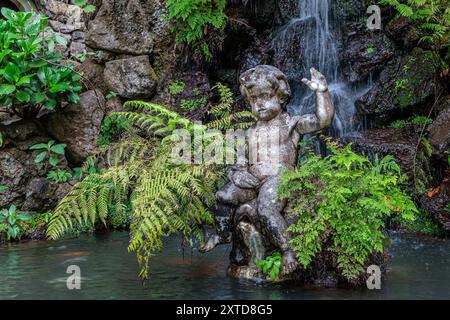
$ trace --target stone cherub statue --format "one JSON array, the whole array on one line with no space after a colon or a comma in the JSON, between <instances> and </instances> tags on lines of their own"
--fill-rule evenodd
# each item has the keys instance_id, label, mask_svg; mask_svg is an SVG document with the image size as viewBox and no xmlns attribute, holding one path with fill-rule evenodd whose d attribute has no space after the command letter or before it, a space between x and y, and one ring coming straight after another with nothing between
<instances>
[{"instance_id":1,"label":"stone cherub statue","mask_svg":"<svg viewBox=\"0 0 450 320\"><path fill-rule=\"evenodd\" d=\"M277 142L275 157L271 156L271 160L257 158L245 166L232 167L228 175L230 182L216 194L218 202L236 208L232 211L231 224L229 234L224 235L219 232L210 235L206 242L198 249L202 252L209 251L218 244L227 242L231 240L230 232L241 240L247 247L256 246L247 250L254 251L244 263L255 265L257 259L265 258L261 237L257 232L266 237L269 244L282 252L282 273L286 275L296 270L298 266L287 229L288 225L283 215L283 211L286 203L277 199L277 187L279 176L283 169L294 169L297 161L298 143L303 135L315 132L330 126L333 119L335 110L331 100L326 79L322 74L313 68L311 70L311 80L301 79L316 95L316 113L297 116L291 116L284 110L291 96L290 88L286 76L277 68L267 65L260 65L243 73L240 78L240 91L250 105L257 122L253 129L265 132Z\"/></svg>"}]
</instances>

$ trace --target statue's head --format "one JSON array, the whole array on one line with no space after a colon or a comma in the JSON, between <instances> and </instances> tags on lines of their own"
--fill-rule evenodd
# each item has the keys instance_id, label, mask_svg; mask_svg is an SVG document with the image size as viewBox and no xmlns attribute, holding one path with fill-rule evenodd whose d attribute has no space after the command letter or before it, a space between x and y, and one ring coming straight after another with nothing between
<instances>
[{"instance_id":1,"label":"statue's head","mask_svg":"<svg viewBox=\"0 0 450 320\"><path fill-rule=\"evenodd\" d=\"M243 73L240 77L240 91L252 108L252 113L256 116L258 120L267 121L272 119L282 112L289 100L291 95L291 91L286 76L278 68L267 65L260 65Z\"/></svg>"}]
</instances>

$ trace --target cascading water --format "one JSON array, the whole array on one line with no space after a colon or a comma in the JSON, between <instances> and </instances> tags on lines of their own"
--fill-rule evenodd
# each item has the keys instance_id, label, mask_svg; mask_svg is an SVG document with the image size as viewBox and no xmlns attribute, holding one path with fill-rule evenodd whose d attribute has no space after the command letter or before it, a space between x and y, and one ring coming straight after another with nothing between
<instances>
[{"instance_id":1,"label":"cascading water","mask_svg":"<svg viewBox=\"0 0 450 320\"><path fill-rule=\"evenodd\" d=\"M357 91L346 84L340 71L338 50L340 43L339 32L332 32L339 29L339 21L332 19L333 15L330 11L332 0L300 0L299 6L300 12L299 17L293 19L281 29L272 42L272 47L274 51L274 59L273 64L286 73L290 80L293 93L288 109L291 114L302 114L314 112L315 104L315 96L301 81L302 77L310 78L309 68L314 67L324 74L327 78L331 95L336 108L336 114L331 132L334 137L340 137L356 129L354 103L357 97L361 95L362 91Z\"/></svg>"}]
</instances>

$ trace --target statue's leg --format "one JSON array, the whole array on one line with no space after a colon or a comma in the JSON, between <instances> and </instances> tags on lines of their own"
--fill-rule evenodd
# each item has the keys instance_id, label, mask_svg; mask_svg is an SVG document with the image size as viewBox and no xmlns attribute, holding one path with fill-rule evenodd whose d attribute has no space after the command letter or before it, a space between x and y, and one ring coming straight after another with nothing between
<instances>
[{"instance_id":1,"label":"statue's leg","mask_svg":"<svg viewBox=\"0 0 450 320\"><path fill-rule=\"evenodd\" d=\"M277 199L277 195L278 177L270 177L264 182L259 191L258 200L258 215L260 218L263 225L266 229L271 242L282 251L283 257L283 273L286 274L292 273L298 266L292 246L289 242L290 238L287 229L288 227L282 213L287 201L282 201Z\"/></svg>"}]
</instances>

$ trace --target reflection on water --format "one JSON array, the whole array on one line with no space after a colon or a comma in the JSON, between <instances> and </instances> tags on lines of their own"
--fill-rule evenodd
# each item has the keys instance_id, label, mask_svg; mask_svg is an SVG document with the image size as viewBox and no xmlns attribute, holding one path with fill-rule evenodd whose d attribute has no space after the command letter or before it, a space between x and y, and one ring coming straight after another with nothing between
<instances>
[{"instance_id":1,"label":"reflection on water","mask_svg":"<svg viewBox=\"0 0 450 320\"><path fill-rule=\"evenodd\" d=\"M433 240L394 236L391 252L392 258L389 264L389 272L387 280L382 283L382 290L352 289L329 289L309 287L263 286L250 282L244 282L228 278L225 273L228 262L229 247L225 246L219 247L211 253L203 255L189 249L183 252L179 240L175 238L167 240L165 251L153 259L150 279L144 286L137 278L138 268L134 254L127 254L128 235L126 232L114 232L103 235L82 237L57 241L45 241L6 245L0 247L0 299L193 299L440 299L450 299L450 240ZM73 264L81 267L81 290L68 290L66 286L67 267Z\"/></svg>"}]
</instances>

